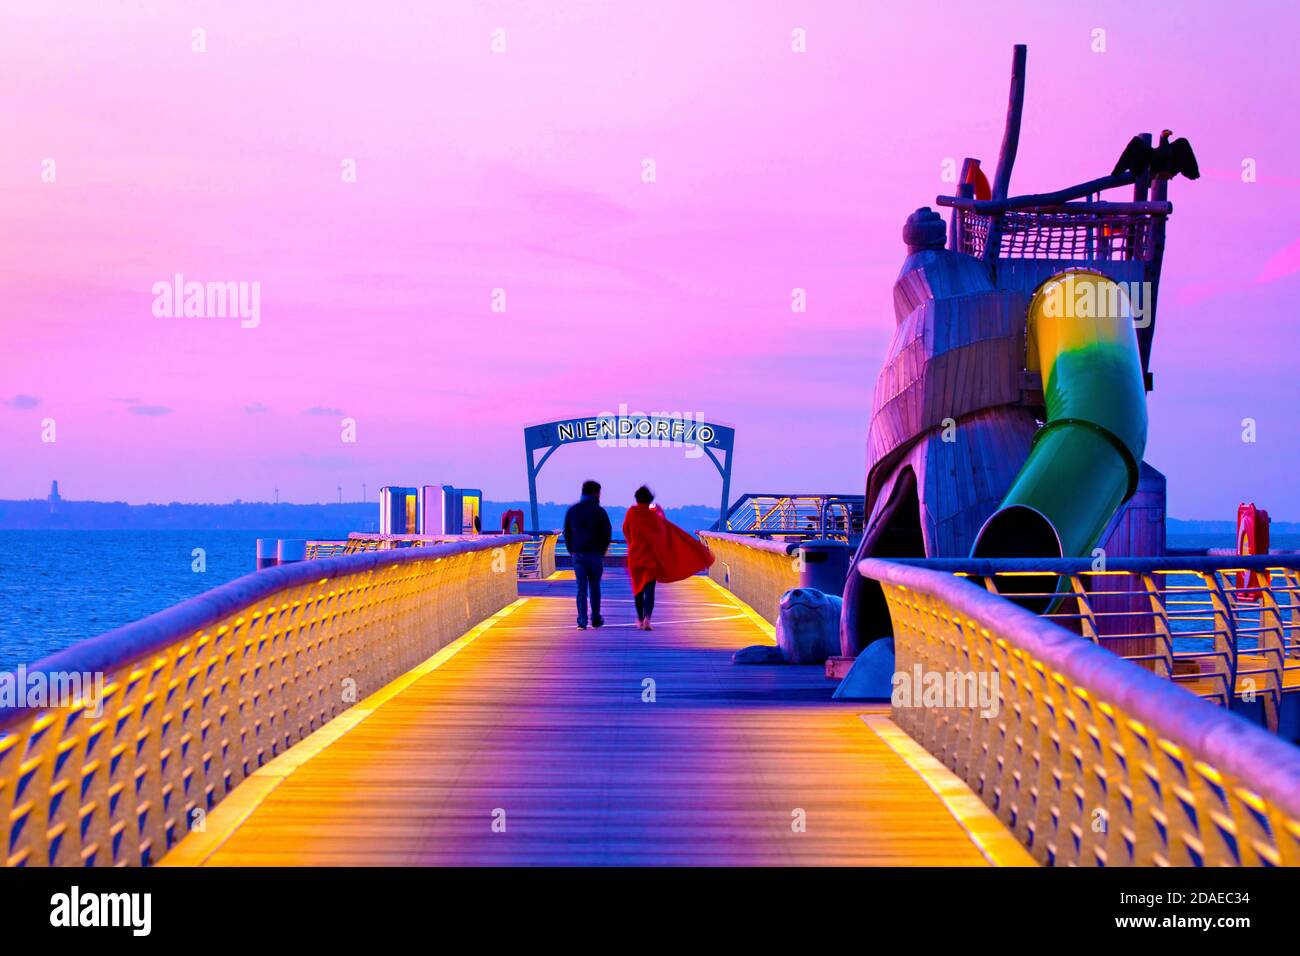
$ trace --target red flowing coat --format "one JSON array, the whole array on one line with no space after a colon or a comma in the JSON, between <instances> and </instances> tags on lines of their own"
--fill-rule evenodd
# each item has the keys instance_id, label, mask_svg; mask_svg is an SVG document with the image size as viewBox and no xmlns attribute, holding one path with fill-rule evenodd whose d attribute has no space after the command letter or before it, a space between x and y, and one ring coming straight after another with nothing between
<instances>
[{"instance_id":1,"label":"red flowing coat","mask_svg":"<svg viewBox=\"0 0 1300 956\"><path fill-rule=\"evenodd\" d=\"M623 526L623 534L628 546L628 568L634 592L639 593L650 581L669 582L683 580L712 565L714 557L707 547L694 536L667 520L661 508L638 504L628 509Z\"/></svg>"}]
</instances>

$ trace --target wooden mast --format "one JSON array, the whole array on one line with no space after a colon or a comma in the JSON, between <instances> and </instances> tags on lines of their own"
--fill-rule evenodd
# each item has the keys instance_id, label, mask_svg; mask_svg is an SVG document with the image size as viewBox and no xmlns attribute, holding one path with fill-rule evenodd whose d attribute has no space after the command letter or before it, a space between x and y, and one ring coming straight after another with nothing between
<instances>
[{"instance_id":1,"label":"wooden mast","mask_svg":"<svg viewBox=\"0 0 1300 956\"><path fill-rule=\"evenodd\" d=\"M1007 199L1011 174L1018 148L1025 91L1027 46L1023 44L1015 44L1013 50L1012 72L1008 107L1003 140L1000 148L994 181L991 185L991 199L995 202ZM991 221L984 252L985 261L996 260L1001 244L1000 219L996 217Z\"/></svg>"},{"instance_id":2,"label":"wooden mast","mask_svg":"<svg viewBox=\"0 0 1300 956\"><path fill-rule=\"evenodd\" d=\"M1027 46L1023 44L1016 44L1013 49L1012 71L1008 110L994 181L991 187L993 201L1004 199L1008 196L1009 183L1018 148L1025 90Z\"/></svg>"},{"instance_id":3,"label":"wooden mast","mask_svg":"<svg viewBox=\"0 0 1300 956\"><path fill-rule=\"evenodd\" d=\"M972 177L979 166L979 160L967 156L963 161L960 178L957 187L957 195L962 198L975 198L975 189ZM954 209L950 222L949 240L948 247L955 251L963 251L963 236L961 226L961 211Z\"/></svg>"}]
</instances>

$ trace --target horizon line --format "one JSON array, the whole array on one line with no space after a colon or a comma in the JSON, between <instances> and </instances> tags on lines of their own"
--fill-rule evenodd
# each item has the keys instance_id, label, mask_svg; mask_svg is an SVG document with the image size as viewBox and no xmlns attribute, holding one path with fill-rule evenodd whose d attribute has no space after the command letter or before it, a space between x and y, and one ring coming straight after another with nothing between
<instances>
[{"instance_id":1,"label":"horizon line","mask_svg":"<svg viewBox=\"0 0 1300 956\"><path fill-rule=\"evenodd\" d=\"M122 500L72 499L59 497L60 504L86 504L119 505L131 508L183 506L188 507L226 507L259 505L274 507L348 507L362 505L376 507L381 503L377 500L367 501L315 501L311 502L289 501L258 501L236 499L226 502L213 502L183 501L133 503ZM1166 523L1173 521L1192 523L1219 523L1234 525L1235 521L1229 518L1183 518L1166 515ZM51 503L48 497L8 499L0 498L0 505L24 503ZM716 505L699 503L664 506L666 510L699 508L716 511ZM483 504L518 503L529 501L526 497L498 499L483 497ZM1300 521L1273 519L1271 525L1300 525ZM572 502L538 501L538 506L563 506ZM624 507L623 505L606 503L606 507Z\"/></svg>"}]
</instances>

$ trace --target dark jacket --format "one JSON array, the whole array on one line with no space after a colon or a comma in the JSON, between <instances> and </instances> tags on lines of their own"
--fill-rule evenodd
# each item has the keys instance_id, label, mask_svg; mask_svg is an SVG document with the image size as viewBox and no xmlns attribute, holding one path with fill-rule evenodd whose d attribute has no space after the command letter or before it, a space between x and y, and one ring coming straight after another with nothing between
<instances>
[{"instance_id":1,"label":"dark jacket","mask_svg":"<svg viewBox=\"0 0 1300 956\"><path fill-rule=\"evenodd\" d=\"M598 500L591 496L583 496L579 502L569 508L565 516L564 529L564 539L566 548L570 554L597 554L603 556L608 548L612 537L611 523L607 513L599 504Z\"/></svg>"}]
</instances>

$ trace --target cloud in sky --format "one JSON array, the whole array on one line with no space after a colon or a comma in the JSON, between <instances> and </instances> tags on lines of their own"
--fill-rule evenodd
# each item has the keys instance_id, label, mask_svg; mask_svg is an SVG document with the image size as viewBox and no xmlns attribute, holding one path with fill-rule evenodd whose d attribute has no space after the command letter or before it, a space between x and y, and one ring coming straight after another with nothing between
<instances>
[{"instance_id":1,"label":"cloud in sky","mask_svg":"<svg viewBox=\"0 0 1300 956\"><path fill-rule=\"evenodd\" d=\"M1300 239L1294 239L1284 246L1259 257L1265 259L1254 274L1226 271L1219 273L1210 273L1208 277L1185 283L1177 290L1176 303L1182 306L1193 306L1208 300L1247 293L1253 288L1285 280L1300 272Z\"/></svg>"},{"instance_id":2,"label":"cloud in sky","mask_svg":"<svg viewBox=\"0 0 1300 956\"><path fill-rule=\"evenodd\" d=\"M19 393L3 401L7 407L17 410L27 410L37 407L40 403L40 398L28 394Z\"/></svg>"},{"instance_id":3,"label":"cloud in sky","mask_svg":"<svg viewBox=\"0 0 1300 956\"><path fill-rule=\"evenodd\" d=\"M158 417L167 415L172 413L172 409L168 406L151 404L133 404L128 407L128 410L131 414L144 417Z\"/></svg>"},{"instance_id":4,"label":"cloud in sky","mask_svg":"<svg viewBox=\"0 0 1300 956\"><path fill-rule=\"evenodd\" d=\"M1215 398L1226 424L1293 408L1293 288L1300 266L1294 225L1300 210L1290 159L1300 152L1300 128L1287 106L1298 12L1249 0L1230 18L1208 0L1180 3L1176 31L1162 7L1109 0L1108 51L1093 52L1090 22L1043 0L960 6L933 0L885 5L843 0L801 5L797 23L783 4L698 4L548 4L508 18L509 52L494 56L487 41L497 15L469 5L385 4L359 18L343 0L220 5L221 49L195 56L170 20L99 0L25 5L0 34L0 59L26 83L9 98L0 168L8 229L6 311L0 348L2 394L27 393L59 412L60 442L33 442L32 414L0 414L0 498L47 488L51 461L90 498L169 501L179 485L199 499L332 499L336 484L459 483L503 500L526 493L519 432L524 425L619 407L689 410L738 428L733 495L754 489L862 489L871 390L893 328L892 286L905 254L899 232L908 214L954 188L942 175L969 154L994 170L1006 107L1011 43L1029 43L1026 111L1012 193L1047 191L1107 173L1132 133L1169 126L1192 141L1207 175L1174 183L1153 365L1150 461L1168 475L1171 514L1232 517L1239 497L1255 496L1281 520L1297 516L1300 449L1283 421L1253 444L1173 440L1213 374L1249 351L1250 375L1232 374ZM588 476L625 495L645 480L670 504L716 500L713 466L677 456L569 449L546 468L540 493L561 500ZM201 281L261 281L268 306L256 330L233 320L153 317L149 288L179 272ZM183 411L186 428L158 434L182 414L139 424L147 403ZM58 156L58 182L43 183L30 157ZM341 454L340 417L356 418L360 437ZM794 25L807 29L807 53L791 52ZM808 313L791 313L793 288L806 289ZM1258 181L1241 180L1242 157L1258 160ZM341 180L340 161L356 157L357 181ZM950 38L960 36L963 56L943 55Z\"/></svg>"},{"instance_id":5,"label":"cloud in sky","mask_svg":"<svg viewBox=\"0 0 1300 956\"><path fill-rule=\"evenodd\" d=\"M1293 275L1300 270L1300 239L1296 239L1270 257L1263 265L1257 278L1258 282L1264 283L1276 281Z\"/></svg>"}]
</instances>

